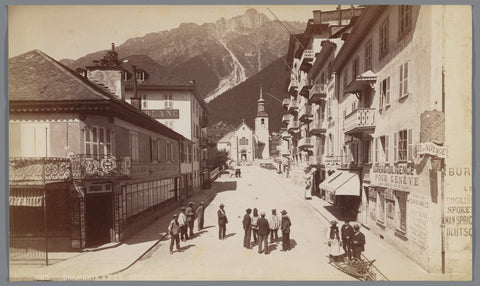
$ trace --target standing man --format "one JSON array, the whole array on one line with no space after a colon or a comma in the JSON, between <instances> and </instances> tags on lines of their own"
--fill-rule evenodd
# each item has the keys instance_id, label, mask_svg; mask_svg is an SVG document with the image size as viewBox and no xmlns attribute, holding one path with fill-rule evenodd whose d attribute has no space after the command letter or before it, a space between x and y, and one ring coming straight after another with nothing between
<instances>
[{"instance_id":1,"label":"standing man","mask_svg":"<svg viewBox=\"0 0 480 286\"><path fill-rule=\"evenodd\" d=\"M168 232L170 236L171 240L170 245L170 254L173 254L173 248L175 242L177 251L180 251L180 247L179 230L180 229L178 221L177 216L178 215L174 214L172 219L168 227Z\"/></svg>"},{"instance_id":2,"label":"standing man","mask_svg":"<svg viewBox=\"0 0 480 286\"><path fill-rule=\"evenodd\" d=\"M261 212L261 216L258 220L258 237L259 241L258 246L258 253L262 253L262 244L264 244L265 254L269 254L268 247L268 236L270 232L269 224L266 218L265 217L265 212Z\"/></svg>"},{"instance_id":3,"label":"standing man","mask_svg":"<svg viewBox=\"0 0 480 286\"><path fill-rule=\"evenodd\" d=\"M343 247L345 254L348 258L352 258L351 245L351 239L354 233L354 228L350 225L348 220L346 220L342 226L341 229L341 235Z\"/></svg>"},{"instance_id":4,"label":"standing man","mask_svg":"<svg viewBox=\"0 0 480 286\"><path fill-rule=\"evenodd\" d=\"M201 202L199 207L196 209L197 223L198 229L199 231L203 229L204 221L204 202Z\"/></svg>"},{"instance_id":5,"label":"standing man","mask_svg":"<svg viewBox=\"0 0 480 286\"><path fill-rule=\"evenodd\" d=\"M272 209L272 215L270 219L269 224L271 230L270 237L270 242L273 243L277 241L278 239L278 230L280 227L280 219L277 215L276 213L276 209Z\"/></svg>"},{"instance_id":6,"label":"standing man","mask_svg":"<svg viewBox=\"0 0 480 286\"><path fill-rule=\"evenodd\" d=\"M282 251L285 251L290 250L290 232L291 222L288 216L287 217L287 212L284 210L283 209L281 213L282 215L281 227L282 233Z\"/></svg>"},{"instance_id":7,"label":"standing man","mask_svg":"<svg viewBox=\"0 0 480 286\"><path fill-rule=\"evenodd\" d=\"M220 208L217 212L218 217L219 233L219 239L221 240L225 239L226 229L226 225L228 222L228 221L225 210L224 209L224 203L220 204Z\"/></svg>"},{"instance_id":8,"label":"standing man","mask_svg":"<svg viewBox=\"0 0 480 286\"><path fill-rule=\"evenodd\" d=\"M361 260L361 254L364 250L365 241L365 237L363 233L360 232L360 226L357 224L353 225L354 233L351 239L351 246L353 257L357 259Z\"/></svg>"},{"instance_id":9,"label":"standing man","mask_svg":"<svg viewBox=\"0 0 480 286\"><path fill-rule=\"evenodd\" d=\"M245 233L244 235L244 239L243 246L246 248L250 249L251 231L251 220L250 213L251 215L251 210L249 207L246 211L246 214L244 215L243 222L243 228Z\"/></svg>"},{"instance_id":10,"label":"standing man","mask_svg":"<svg viewBox=\"0 0 480 286\"><path fill-rule=\"evenodd\" d=\"M193 238L193 232L195 215L193 209L194 204L191 200L189 203L189 205L186 210L186 214L187 218L186 220L187 224L187 228L189 229L189 236L192 240Z\"/></svg>"},{"instance_id":11,"label":"standing man","mask_svg":"<svg viewBox=\"0 0 480 286\"><path fill-rule=\"evenodd\" d=\"M178 220L180 228L180 232L181 240L184 241L188 240L187 228L185 211L185 207L181 206L181 211L178 217Z\"/></svg>"}]
</instances>

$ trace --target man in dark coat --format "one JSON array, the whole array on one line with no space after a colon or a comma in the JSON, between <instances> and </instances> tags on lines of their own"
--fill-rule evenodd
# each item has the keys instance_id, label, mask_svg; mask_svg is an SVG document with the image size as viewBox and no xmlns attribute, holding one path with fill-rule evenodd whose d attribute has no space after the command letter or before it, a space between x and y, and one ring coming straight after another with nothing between
<instances>
[{"instance_id":1,"label":"man in dark coat","mask_svg":"<svg viewBox=\"0 0 480 286\"><path fill-rule=\"evenodd\" d=\"M186 212L187 220L186 218L187 227L189 231L189 237L192 238L193 238L193 232L195 216L194 209L193 211L194 204L193 202L189 202L189 206L187 207Z\"/></svg>"},{"instance_id":2,"label":"man in dark coat","mask_svg":"<svg viewBox=\"0 0 480 286\"><path fill-rule=\"evenodd\" d=\"M356 223L353 228L354 228L354 233L351 239L351 248L353 257L357 259L361 259L361 254L364 250L365 248L364 247L365 243L366 243L364 234L360 232L360 226Z\"/></svg>"},{"instance_id":3,"label":"man in dark coat","mask_svg":"<svg viewBox=\"0 0 480 286\"><path fill-rule=\"evenodd\" d=\"M228 222L228 221L225 210L224 209L224 205L222 204L220 204L220 208L217 212L218 217L219 233L219 239L221 240L225 239L226 229L226 225Z\"/></svg>"},{"instance_id":4,"label":"man in dark coat","mask_svg":"<svg viewBox=\"0 0 480 286\"><path fill-rule=\"evenodd\" d=\"M244 235L244 239L243 246L246 248L250 248L251 232L251 220L250 213L251 215L251 210L249 207L246 211L246 214L244 215L243 222L243 228L245 233Z\"/></svg>"},{"instance_id":5,"label":"man in dark coat","mask_svg":"<svg viewBox=\"0 0 480 286\"><path fill-rule=\"evenodd\" d=\"M287 217L287 212L284 210L283 209L281 213L282 215L281 227L282 233L282 251L285 251L290 250L290 232L291 222L288 216Z\"/></svg>"},{"instance_id":6,"label":"man in dark coat","mask_svg":"<svg viewBox=\"0 0 480 286\"><path fill-rule=\"evenodd\" d=\"M264 244L265 254L269 254L268 247L268 236L270 232L269 224L267 219L265 217L265 212L261 212L261 216L258 220L258 252L261 253L263 252L262 248L262 244Z\"/></svg>"},{"instance_id":7,"label":"man in dark coat","mask_svg":"<svg viewBox=\"0 0 480 286\"><path fill-rule=\"evenodd\" d=\"M347 219L343 225L342 224L341 231L341 235L343 247L345 254L348 258L352 258L351 247L351 239L354 233L354 228L350 225L348 220Z\"/></svg>"},{"instance_id":8,"label":"man in dark coat","mask_svg":"<svg viewBox=\"0 0 480 286\"><path fill-rule=\"evenodd\" d=\"M204 223L204 202L201 202L199 207L196 210L197 222L197 226L199 231L203 229Z\"/></svg>"}]
</instances>

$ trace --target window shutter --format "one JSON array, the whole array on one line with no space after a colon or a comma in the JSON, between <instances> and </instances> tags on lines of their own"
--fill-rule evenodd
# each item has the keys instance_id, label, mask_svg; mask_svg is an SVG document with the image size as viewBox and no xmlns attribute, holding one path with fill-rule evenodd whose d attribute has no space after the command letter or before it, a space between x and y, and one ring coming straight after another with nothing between
<instances>
[{"instance_id":1,"label":"window shutter","mask_svg":"<svg viewBox=\"0 0 480 286\"><path fill-rule=\"evenodd\" d=\"M384 89L384 81L380 81L380 93L379 104L379 108L382 108L383 106Z\"/></svg>"},{"instance_id":2,"label":"window shutter","mask_svg":"<svg viewBox=\"0 0 480 286\"><path fill-rule=\"evenodd\" d=\"M375 138L375 161L377 164L379 160L378 159L378 142L379 138Z\"/></svg>"},{"instance_id":3,"label":"window shutter","mask_svg":"<svg viewBox=\"0 0 480 286\"><path fill-rule=\"evenodd\" d=\"M403 97L402 96L403 86L403 67L404 66L400 65L400 70L399 87L399 98Z\"/></svg>"},{"instance_id":4,"label":"window shutter","mask_svg":"<svg viewBox=\"0 0 480 286\"><path fill-rule=\"evenodd\" d=\"M174 162L178 162L178 156L179 158L178 153L179 153L178 150L179 152L178 148L178 144L173 144L173 160Z\"/></svg>"},{"instance_id":5,"label":"window shutter","mask_svg":"<svg viewBox=\"0 0 480 286\"><path fill-rule=\"evenodd\" d=\"M154 161L158 161L158 146L157 141L156 139L152 139L152 160Z\"/></svg>"},{"instance_id":6,"label":"window shutter","mask_svg":"<svg viewBox=\"0 0 480 286\"><path fill-rule=\"evenodd\" d=\"M386 85L385 90L386 90L385 95L385 105L389 105L390 103L390 77L387 77L386 81Z\"/></svg>"},{"instance_id":7,"label":"window shutter","mask_svg":"<svg viewBox=\"0 0 480 286\"><path fill-rule=\"evenodd\" d=\"M150 157L150 161L151 161L155 160L153 158L153 139L151 136L149 142Z\"/></svg>"},{"instance_id":8,"label":"window shutter","mask_svg":"<svg viewBox=\"0 0 480 286\"><path fill-rule=\"evenodd\" d=\"M413 140L412 135L413 137L412 130L413 129L408 129L407 134L408 145L407 150L407 159L408 161L412 161L413 159L413 153L412 155L413 147Z\"/></svg>"},{"instance_id":9,"label":"window shutter","mask_svg":"<svg viewBox=\"0 0 480 286\"><path fill-rule=\"evenodd\" d=\"M166 160L166 155L165 157L166 153L165 151L166 147L165 144L165 140L161 139L158 141L160 142L159 146L160 150L159 149L160 153L159 151L160 156L159 161L164 163Z\"/></svg>"},{"instance_id":10,"label":"window shutter","mask_svg":"<svg viewBox=\"0 0 480 286\"><path fill-rule=\"evenodd\" d=\"M385 137L385 162L389 162L389 158L388 153L389 155L389 137L387 134Z\"/></svg>"},{"instance_id":11,"label":"window shutter","mask_svg":"<svg viewBox=\"0 0 480 286\"><path fill-rule=\"evenodd\" d=\"M404 78L403 85L404 90L403 95L406 95L408 92L408 72L409 66L407 61L404 65L404 69L403 78Z\"/></svg>"},{"instance_id":12,"label":"window shutter","mask_svg":"<svg viewBox=\"0 0 480 286\"><path fill-rule=\"evenodd\" d=\"M398 151L397 147L398 141L398 137L397 133L394 133L394 143L393 141L394 145L394 161L395 163L398 159Z\"/></svg>"}]
</instances>

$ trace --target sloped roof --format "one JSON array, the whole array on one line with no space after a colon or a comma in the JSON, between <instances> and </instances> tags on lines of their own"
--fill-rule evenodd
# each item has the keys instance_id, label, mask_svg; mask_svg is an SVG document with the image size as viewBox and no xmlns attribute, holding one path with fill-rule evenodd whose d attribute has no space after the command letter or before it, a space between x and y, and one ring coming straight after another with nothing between
<instances>
[{"instance_id":1,"label":"sloped roof","mask_svg":"<svg viewBox=\"0 0 480 286\"><path fill-rule=\"evenodd\" d=\"M74 71L56 61L39 50L34 50L9 59L9 100L22 101L47 101L70 100L107 100L113 98L111 94L86 79Z\"/></svg>"},{"instance_id":2,"label":"sloped roof","mask_svg":"<svg viewBox=\"0 0 480 286\"><path fill-rule=\"evenodd\" d=\"M245 126L251 131L253 132L253 129L251 128L243 121L235 130L235 132L241 128L239 127Z\"/></svg>"},{"instance_id":3,"label":"sloped roof","mask_svg":"<svg viewBox=\"0 0 480 286\"><path fill-rule=\"evenodd\" d=\"M230 142L230 138L234 135L235 132L234 131L230 131L219 140L218 139L217 143L221 142L222 143L226 142L226 143Z\"/></svg>"}]
</instances>

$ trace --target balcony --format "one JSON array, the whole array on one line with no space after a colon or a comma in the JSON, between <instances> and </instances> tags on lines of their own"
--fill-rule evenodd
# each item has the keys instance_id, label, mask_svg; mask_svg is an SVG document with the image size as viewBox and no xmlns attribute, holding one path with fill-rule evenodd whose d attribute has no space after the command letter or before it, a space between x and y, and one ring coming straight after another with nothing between
<instances>
[{"instance_id":1,"label":"balcony","mask_svg":"<svg viewBox=\"0 0 480 286\"><path fill-rule=\"evenodd\" d=\"M360 108L355 110L351 113L345 117L343 129L345 134L350 135L365 133L370 133L374 131L375 125L375 108Z\"/></svg>"},{"instance_id":2,"label":"balcony","mask_svg":"<svg viewBox=\"0 0 480 286\"><path fill-rule=\"evenodd\" d=\"M299 87L299 93L301 96L308 97L309 95L310 86L310 82L306 77L300 82Z\"/></svg>"},{"instance_id":3,"label":"balcony","mask_svg":"<svg viewBox=\"0 0 480 286\"><path fill-rule=\"evenodd\" d=\"M288 106L287 111L289 113L294 115L295 114L298 112L298 104L296 100L292 100Z\"/></svg>"},{"instance_id":4,"label":"balcony","mask_svg":"<svg viewBox=\"0 0 480 286\"><path fill-rule=\"evenodd\" d=\"M282 133L281 136L283 140L287 140L287 141L291 138L291 134L290 134L286 131Z\"/></svg>"},{"instance_id":5,"label":"balcony","mask_svg":"<svg viewBox=\"0 0 480 286\"><path fill-rule=\"evenodd\" d=\"M310 90L309 95L309 99L310 103L320 103L323 101L325 101L327 94L327 84L325 84L315 83Z\"/></svg>"},{"instance_id":6,"label":"balcony","mask_svg":"<svg viewBox=\"0 0 480 286\"><path fill-rule=\"evenodd\" d=\"M96 155L88 155L78 154L71 156L72 172L72 177L75 179L89 179L104 178L127 177L131 175L131 156Z\"/></svg>"},{"instance_id":7,"label":"balcony","mask_svg":"<svg viewBox=\"0 0 480 286\"><path fill-rule=\"evenodd\" d=\"M311 155L310 157L309 155L308 161L307 163L312 166L316 165L320 165L325 163L324 162L321 155Z\"/></svg>"},{"instance_id":8,"label":"balcony","mask_svg":"<svg viewBox=\"0 0 480 286\"><path fill-rule=\"evenodd\" d=\"M283 99L282 103L282 107L287 108L288 108L288 107L290 104L290 99L288 98L284 98L286 99Z\"/></svg>"},{"instance_id":9,"label":"balcony","mask_svg":"<svg viewBox=\"0 0 480 286\"><path fill-rule=\"evenodd\" d=\"M301 70L305 72L309 72L307 71L311 68L313 59L314 59L315 55L314 51L310 49L311 50L304 50L300 61L301 62L300 69Z\"/></svg>"},{"instance_id":10,"label":"balcony","mask_svg":"<svg viewBox=\"0 0 480 286\"><path fill-rule=\"evenodd\" d=\"M199 141L199 145L201 149L206 149L208 146L208 138L204 137L201 137Z\"/></svg>"},{"instance_id":11,"label":"balcony","mask_svg":"<svg viewBox=\"0 0 480 286\"><path fill-rule=\"evenodd\" d=\"M287 131L290 133L295 133L299 131L299 122L296 120L291 119L287 127Z\"/></svg>"},{"instance_id":12,"label":"balcony","mask_svg":"<svg viewBox=\"0 0 480 286\"><path fill-rule=\"evenodd\" d=\"M292 78L291 76L290 81L288 88L288 92L290 93L293 93L297 91L298 86L298 82L293 76Z\"/></svg>"},{"instance_id":13,"label":"balcony","mask_svg":"<svg viewBox=\"0 0 480 286\"><path fill-rule=\"evenodd\" d=\"M311 106L306 104L299 109L298 117L301 122L308 123L312 121L313 117L312 113L311 112Z\"/></svg>"},{"instance_id":14,"label":"balcony","mask_svg":"<svg viewBox=\"0 0 480 286\"><path fill-rule=\"evenodd\" d=\"M286 114L282 116L282 123L287 124L288 124L288 123L290 120L291 115L290 114Z\"/></svg>"},{"instance_id":15,"label":"balcony","mask_svg":"<svg viewBox=\"0 0 480 286\"><path fill-rule=\"evenodd\" d=\"M208 127L208 118L206 116L202 116L200 120L200 126L201 128L205 128Z\"/></svg>"},{"instance_id":16,"label":"balcony","mask_svg":"<svg viewBox=\"0 0 480 286\"><path fill-rule=\"evenodd\" d=\"M314 141L312 137L302 137L298 142L298 147L301 149L309 149L314 147Z\"/></svg>"},{"instance_id":17,"label":"balcony","mask_svg":"<svg viewBox=\"0 0 480 286\"><path fill-rule=\"evenodd\" d=\"M13 157L9 159L9 182L36 183L43 183L70 180L72 175L71 168L71 163L68 158L46 157Z\"/></svg>"},{"instance_id":18,"label":"balcony","mask_svg":"<svg viewBox=\"0 0 480 286\"><path fill-rule=\"evenodd\" d=\"M326 123L326 122L322 120L320 120L316 119L318 120L313 120L310 124L309 128L311 136L312 135L319 136L326 133L326 128L327 130Z\"/></svg>"}]
</instances>

